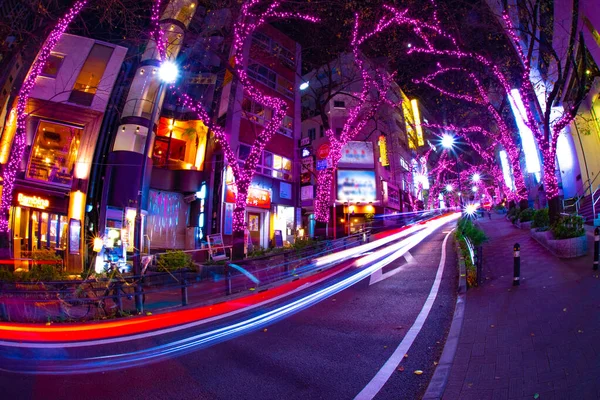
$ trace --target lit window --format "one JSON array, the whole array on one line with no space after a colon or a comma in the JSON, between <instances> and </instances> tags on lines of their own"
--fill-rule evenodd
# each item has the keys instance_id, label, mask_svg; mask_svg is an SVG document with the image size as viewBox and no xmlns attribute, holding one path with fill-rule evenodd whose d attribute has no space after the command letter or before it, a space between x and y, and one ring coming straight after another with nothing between
<instances>
[{"instance_id":1,"label":"lit window","mask_svg":"<svg viewBox=\"0 0 600 400\"><path fill-rule=\"evenodd\" d=\"M82 129L78 127L53 123L46 121L40 121L32 148L27 173L27 178L63 185L71 185L74 167L76 161L82 133Z\"/></svg>"},{"instance_id":2,"label":"lit window","mask_svg":"<svg viewBox=\"0 0 600 400\"><path fill-rule=\"evenodd\" d=\"M288 116L285 116L279 129L278 132L284 135L289 137L293 137L293 118Z\"/></svg>"},{"instance_id":3,"label":"lit window","mask_svg":"<svg viewBox=\"0 0 600 400\"><path fill-rule=\"evenodd\" d=\"M64 56L59 55L55 53L51 53L46 62L44 66L40 75L47 77L54 78L56 77L64 59Z\"/></svg>"},{"instance_id":4,"label":"lit window","mask_svg":"<svg viewBox=\"0 0 600 400\"><path fill-rule=\"evenodd\" d=\"M78 76L70 96L69 101L75 103L88 106L91 105L92 101L105 70L114 50L112 47L96 44L94 44Z\"/></svg>"}]
</instances>

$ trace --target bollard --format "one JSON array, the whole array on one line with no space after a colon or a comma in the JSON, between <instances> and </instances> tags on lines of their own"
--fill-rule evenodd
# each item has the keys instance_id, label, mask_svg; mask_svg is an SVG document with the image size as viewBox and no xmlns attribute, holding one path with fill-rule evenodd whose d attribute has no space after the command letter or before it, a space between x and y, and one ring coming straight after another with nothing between
<instances>
[{"instance_id":1,"label":"bollard","mask_svg":"<svg viewBox=\"0 0 600 400\"><path fill-rule=\"evenodd\" d=\"M513 286L519 286L520 284L520 247L519 243L515 243L514 248L514 271Z\"/></svg>"},{"instance_id":2,"label":"bollard","mask_svg":"<svg viewBox=\"0 0 600 400\"><path fill-rule=\"evenodd\" d=\"M598 270L599 257L600 247L600 228L596 227L594 231L594 253L593 270Z\"/></svg>"},{"instance_id":3,"label":"bollard","mask_svg":"<svg viewBox=\"0 0 600 400\"><path fill-rule=\"evenodd\" d=\"M477 261L476 264L476 268L477 286L481 286L483 282L483 276L482 267L483 263L482 246L478 246L476 249L476 257Z\"/></svg>"},{"instance_id":4,"label":"bollard","mask_svg":"<svg viewBox=\"0 0 600 400\"><path fill-rule=\"evenodd\" d=\"M121 296L122 291L121 286L122 288L122 284L120 281L116 281L118 282L115 282L114 295L116 295L116 299L117 307L120 313L124 312L123 311L123 300Z\"/></svg>"},{"instance_id":5,"label":"bollard","mask_svg":"<svg viewBox=\"0 0 600 400\"><path fill-rule=\"evenodd\" d=\"M143 291L141 279L137 282L135 286L135 299L136 309L139 314L141 314L144 312L143 297Z\"/></svg>"},{"instance_id":6,"label":"bollard","mask_svg":"<svg viewBox=\"0 0 600 400\"><path fill-rule=\"evenodd\" d=\"M187 290L188 283L187 279L184 277L182 280L181 294L182 298L182 306L184 306L188 305L188 288Z\"/></svg>"},{"instance_id":7,"label":"bollard","mask_svg":"<svg viewBox=\"0 0 600 400\"><path fill-rule=\"evenodd\" d=\"M226 264L225 267L225 271L226 291L226 295L230 295L231 293L232 288L231 285L231 274L229 264Z\"/></svg>"}]
</instances>

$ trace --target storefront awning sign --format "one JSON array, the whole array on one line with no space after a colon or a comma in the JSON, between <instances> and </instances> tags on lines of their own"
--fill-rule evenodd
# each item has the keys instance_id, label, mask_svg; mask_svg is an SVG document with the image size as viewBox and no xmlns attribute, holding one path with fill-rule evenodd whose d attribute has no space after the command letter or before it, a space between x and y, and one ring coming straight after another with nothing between
<instances>
[{"instance_id":1,"label":"storefront awning sign","mask_svg":"<svg viewBox=\"0 0 600 400\"><path fill-rule=\"evenodd\" d=\"M46 199L36 196L29 196L22 193L19 193L17 197L18 204L22 206L40 209L46 209L50 204L50 200Z\"/></svg>"},{"instance_id":2,"label":"storefront awning sign","mask_svg":"<svg viewBox=\"0 0 600 400\"><path fill-rule=\"evenodd\" d=\"M246 204L250 206L267 209L269 209L271 205L271 196L269 190L262 189L255 187L250 187L248 193ZM237 190L235 185L227 185L226 190L225 203L235 203L235 199Z\"/></svg>"}]
</instances>

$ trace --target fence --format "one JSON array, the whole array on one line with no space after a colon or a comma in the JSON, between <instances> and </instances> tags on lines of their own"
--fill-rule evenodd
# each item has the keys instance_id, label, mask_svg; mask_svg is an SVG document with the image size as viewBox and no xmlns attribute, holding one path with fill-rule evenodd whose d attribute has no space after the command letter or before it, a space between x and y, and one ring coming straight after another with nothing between
<instances>
[{"instance_id":1,"label":"fence","mask_svg":"<svg viewBox=\"0 0 600 400\"><path fill-rule=\"evenodd\" d=\"M145 312L191 304L199 305L215 303L224 300L226 296L239 296L250 291L259 291L321 271L328 266L316 266L312 261L315 257L362 244L369 236L369 231L332 241L317 242L314 246L301 251L285 251L263 257L236 262L237 270L228 263L203 265L197 270L182 270L174 272L150 272L142 276L122 276L116 271L113 276L74 281L40 282L0 282L0 320L19 322L79 321L104 319L119 316L125 316L138 312Z\"/></svg>"}]
</instances>

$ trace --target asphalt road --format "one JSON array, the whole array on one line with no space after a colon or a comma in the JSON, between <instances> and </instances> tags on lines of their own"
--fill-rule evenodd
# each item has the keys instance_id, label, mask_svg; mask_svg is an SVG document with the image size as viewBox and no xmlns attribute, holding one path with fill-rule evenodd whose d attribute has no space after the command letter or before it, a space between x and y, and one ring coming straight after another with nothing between
<instances>
[{"instance_id":1,"label":"asphalt road","mask_svg":"<svg viewBox=\"0 0 600 400\"><path fill-rule=\"evenodd\" d=\"M13 399L303 399L352 399L364 388L396 349L415 320L429 294L440 262L442 242L448 230L448 224L409 252L414 259L409 262L402 258L385 267L384 273L400 268L396 274L372 285L367 279L309 308L258 331L157 363L116 371L68 376L24 375L0 373L0 398ZM438 296L423 327L402 363L403 371L396 370L375 399L420 399L434 370L434 363L440 356L455 306L457 281L456 260L452 240L448 240L445 269ZM111 351L126 346L144 347L143 343L115 344ZM66 357L74 351L87 352L91 349L72 349L63 351ZM146 339L161 343L171 338ZM422 376L414 374L415 370L423 370Z\"/></svg>"}]
</instances>

